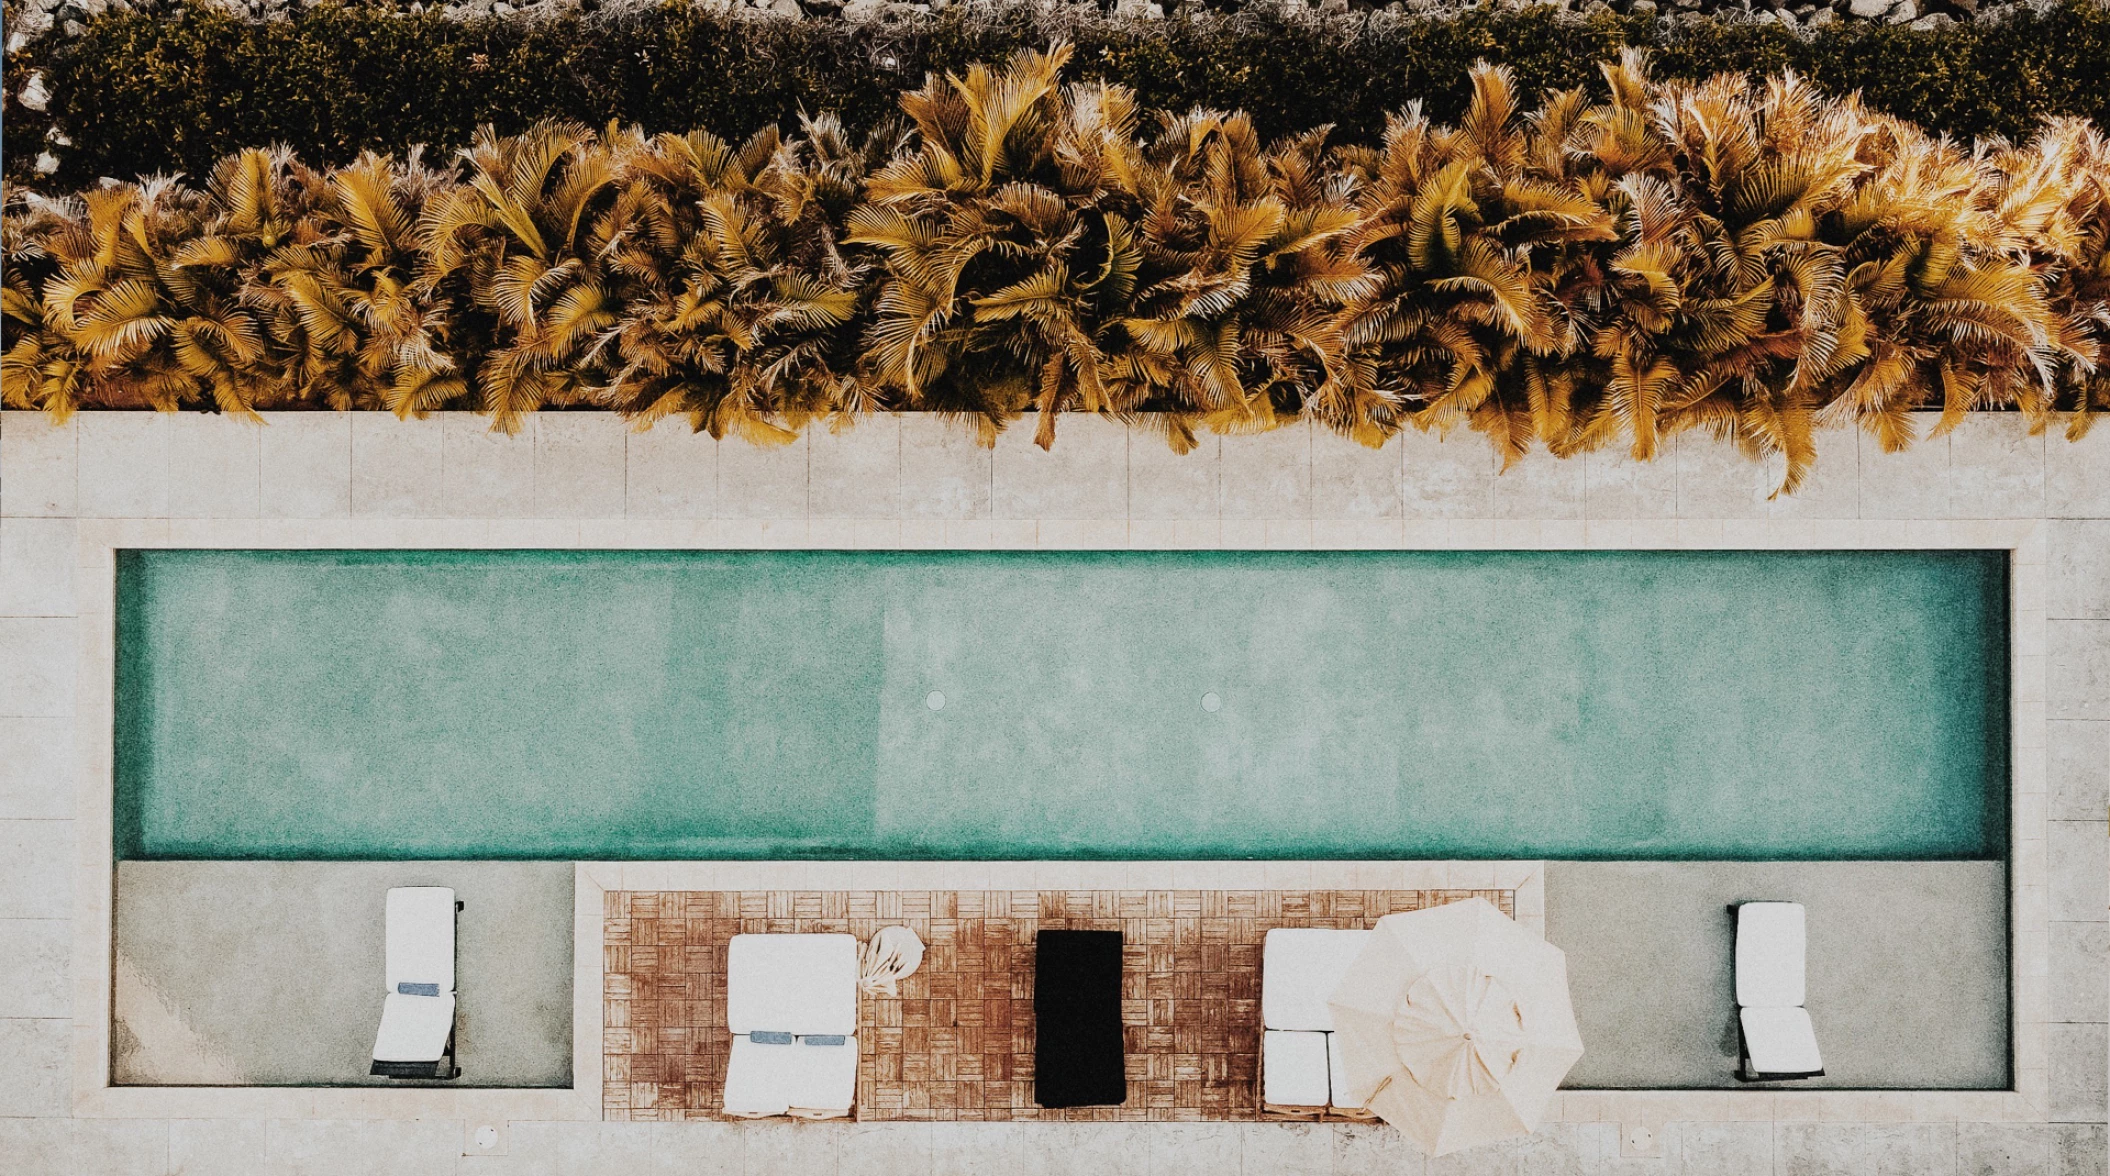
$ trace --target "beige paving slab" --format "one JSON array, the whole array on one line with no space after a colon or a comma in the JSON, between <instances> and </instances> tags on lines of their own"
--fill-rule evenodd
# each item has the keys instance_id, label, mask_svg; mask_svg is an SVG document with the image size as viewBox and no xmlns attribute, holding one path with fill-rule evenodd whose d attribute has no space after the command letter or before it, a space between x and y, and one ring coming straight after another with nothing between
<instances>
[{"instance_id":1,"label":"beige paving slab","mask_svg":"<svg viewBox=\"0 0 2110 1176\"><path fill-rule=\"evenodd\" d=\"M351 510L351 461L353 417L360 414L329 412L287 412L265 414L265 424L260 431L259 512L265 518L306 519L336 519L349 517Z\"/></svg>"},{"instance_id":2,"label":"beige paving slab","mask_svg":"<svg viewBox=\"0 0 2110 1176\"><path fill-rule=\"evenodd\" d=\"M2056 428L2045 450L2047 515L2056 518L2085 518L2110 519L2110 429L2094 427L2079 441L2070 441Z\"/></svg>"},{"instance_id":3,"label":"beige paving slab","mask_svg":"<svg viewBox=\"0 0 2110 1176\"><path fill-rule=\"evenodd\" d=\"M1177 453L1164 435L1145 429L1130 430L1126 442L1129 477L1129 516L1132 521L1212 523L1217 522L1221 449L1224 439L1213 434L1197 436L1193 450Z\"/></svg>"},{"instance_id":4,"label":"beige paving slab","mask_svg":"<svg viewBox=\"0 0 2110 1176\"><path fill-rule=\"evenodd\" d=\"M1301 421L1259 434L1225 438L1219 453L1218 512L1224 520L1310 519L1312 510L1312 426Z\"/></svg>"},{"instance_id":5,"label":"beige paving slab","mask_svg":"<svg viewBox=\"0 0 2110 1176\"><path fill-rule=\"evenodd\" d=\"M606 412L540 412L533 417L534 515L543 518L614 519L624 517L627 438L629 434L627 422Z\"/></svg>"},{"instance_id":6,"label":"beige paving slab","mask_svg":"<svg viewBox=\"0 0 2110 1176\"><path fill-rule=\"evenodd\" d=\"M519 432L510 434L493 430L491 419L473 413L450 412L438 414L442 452L440 514L450 518L495 519L535 516L535 420L524 421Z\"/></svg>"},{"instance_id":7,"label":"beige paving slab","mask_svg":"<svg viewBox=\"0 0 2110 1176\"><path fill-rule=\"evenodd\" d=\"M0 411L0 516L67 517L77 514L77 449L78 415L63 424L52 422L46 414L16 410Z\"/></svg>"},{"instance_id":8,"label":"beige paving slab","mask_svg":"<svg viewBox=\"0 0 2110 1176\"><path fill-rule=\"evenodd\" d=\"M1677 492L1677 512L1679 519L1724 519L1765 517L1770 511L1769 497L1777 484L1768 478L1765 466L1729 444L1697 431L1687 431L1676 436L1673 450L1667 456L1675 468Z\"/></svg>"},{"instance_id":9,"label":"beige paving slab","mask_svg":"<svg viewBox=\"0 0 2110 1176\"><path fill-rule=\"evenodd\" d=\"M1326 428L1315 427L1312 432L1312 512L1314 520L1381 520L1403 518L1402 482L1405 447L1397 436L1376 449Z\"/></svg>"},{"instance_id":10,"label":"beige paving slab","mask_svg":"<svg viewBox=\"0 0 2110 1176\"><path fill-rule=\"evenodd\" d=\"M74 576L78 561L76 524L70 518L0 517L0 616L58 617L74 615L76 607Z\"/></svg>"},{"instance_id":11,"label":"beige paving slab","mask_svg":"<svg viewBox=\"0 0 2110 1176\"><path fill-rule=\"evenodd\" d=\"M1970 413L1950 435L1950 513L1959 518L2042 518L2045 513L2045 451L2049 442L2044 431L2031 435L2027 420L2019 413Z\"/></svg>"},{"instance_id":12,"label":"beige paving slab","mask_svg":"<svg viewBox=\"0 0 2110 1176\"><path fill-rule=\"evenodd\" d=\"M215 414L179 413L167 417L168 514L173 518L254 518L260 514L262 424Z\"/></svg>"},{"instance_id":13,"label":"beige paving slab","mask_svg":"<svg viewBox=\"0 0 2110 1176\"><path fill-rule=\"evenodd\" d=\"M437 419L399 419L388 413L351 413L349 503L352 516L378 518L431 518L442 514L443 486L443 422Z\"/></svg>"},{"instance_id":14,"label":"beige paving slab","mask_svg":"<svg viewBox=\"0 0 2110 1176\"><path fill-rule=\"evenodd\" d=\"M994 519L1077 520L1127 520L1129 507L1127 430L1119 421L1085 414L1059 419L1055 443L1045 450L1034 443L1039 414L1028 414L999 435L991 454L991 514Z\"/></svg>"},{"instance_id":15,"label":"beige paving slab","mask_svg":"<svg viewBox=\"0 0 2110 1176\"><path fill-rule=\"evenodd\" d=\"M809 506L814 519L855 520L893 519L899 514L901 502L902 429L898 415L884 415L814 426L809 430L810 457Z\"/></svg>"},{"instance_id":16,"label":"beige paving slab","mask_svg":"<svg viewBox=\"0 0 2110 1176\"><path fill-rule=\"evenodd\" d=\"M1581 520L1584 516L1586 493L1586 460L1581 458L1557 458L1541 450L1534 450L1499 473L1493 483L1494 517L1498 519Z\"/></svg>"},{"instance_id":17,"label":"beige paving slab","mask_svg":"<svg viewBox=\"0 0 2110 1176\"><path fill-rule=\"evenodd\" d=\"M715 515L718 442L706 433L694 432L682 418L660 422L646 432L631 431L626 437L625 513L631 519L709 519Z\"/></svg>"},{"instance_id":18,"label":"beige paving slab","mask_svg":"<svg viewBox=\"0 0 2110 1176\"><path fill-rule=\"evenodd\" d=\"M168 516L170 504L168 484L169 440L169 414L142 412L97 412L78 413L78 513L85 517L122 518Z\"/></svg>"},{"instance_id":19,"label":"beige paving slab","mask_svg":"<svg viewBox=\"0 0 2110 1176\"><path fill-rule=\"evenodd\" d=\"M722 519L749 520L805 520L808 516L808 480L810 469L810 444L804 433L782 445L757 445L730 439L719 446L717 467L716 516Z\"/></svg>"}]
</instances>

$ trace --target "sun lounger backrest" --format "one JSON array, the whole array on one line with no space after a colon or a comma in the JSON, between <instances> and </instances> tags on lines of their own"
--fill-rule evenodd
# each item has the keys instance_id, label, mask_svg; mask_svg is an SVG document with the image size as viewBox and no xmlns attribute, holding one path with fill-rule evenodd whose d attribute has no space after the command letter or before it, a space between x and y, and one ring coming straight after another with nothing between
<instances>
[{"instance_id":1,"label":"sun lounger backrest","mask_svg":"<svg viewBox=\"0 0 2110 1176\"><path fill-rule=\"evenodd\" d=\"M445 887L401 887L388 890L385 901L384 990L390 994L421 995L452 995L455 990L455 891Z\"/></svg>"},{"instance_id":2,"label":"sun lounger backrest","mask_svg":"<svg viewBox=\"0 0 2110 1176\"><path fill-rule=\"evenodd\" d=\"M1335 989L1368 942L1372 932L1366 929L1278 928L1267 931L1263 946L1262 1011L1264 1028L1278 1030L1329 1031L1334 1028L1328 1003Z\"/></svg>"},{"instance_id":3,"label":"sun lounger backrest","mask_svg":"<svg viewBox=\"0 0 2110 1176\"><path fill-rule=\"evenodd\" d=\"M1803 904L1787 902L1747 902L1736 908L1735 979L1737 1005L1747 1008L1776 1008L1799 1007L1805 1004L1806 939L1805 914Z\"/></svg>"},{"instance_id":4,"label":"sun lounger backrest","mask_svg":"<svg viewBox=\"0 0 2110 1176\"><path fill-rule=\"evenodd\" d=\"M727 1022L732 1034L769 1032L799 1035L849 1035L857 1033L859 965L857 940L848 934L740 934L729 940L727 964Z\"/></svg>"}]
</instances>

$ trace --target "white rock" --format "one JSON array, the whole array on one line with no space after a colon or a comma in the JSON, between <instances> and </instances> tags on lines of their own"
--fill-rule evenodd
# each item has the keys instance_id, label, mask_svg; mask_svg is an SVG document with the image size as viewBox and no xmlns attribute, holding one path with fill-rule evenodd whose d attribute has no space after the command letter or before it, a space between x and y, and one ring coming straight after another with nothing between
<instances>
[{"instance_id":1,"label":"white rock","mask_svg":"<svg viewBox=\"0 0 2110 1176\"><path fill-rule=\"evenodd\" d=\"M1866 19L1873 19L1883 16L1890 8L1894 0L1850 0L1849 9L1853 15Z\"/></svg>"},{"instance_id":2,"label":"white rock","mask_svg":"<svg viewBox=\"0 0 2110 1176\"><path fill-rule=\"evenodd\" d=\"M17 98L26 109L42 112L48 108L50 93L45 83L45 76L43 70L33 70Z\"/></svg>"}]
</instances>

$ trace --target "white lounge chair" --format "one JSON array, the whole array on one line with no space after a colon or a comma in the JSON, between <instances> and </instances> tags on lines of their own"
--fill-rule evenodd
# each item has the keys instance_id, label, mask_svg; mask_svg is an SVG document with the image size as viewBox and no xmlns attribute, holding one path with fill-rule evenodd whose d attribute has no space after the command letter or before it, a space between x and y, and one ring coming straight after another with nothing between
<instances>
[{"instance_id":1,"label":"white lounge chair","mask_svg":"<svg viewBox=\"0 0 2110 1176\"><path fill-rule=\"evenodd\" d=\"M388 890L385 898L384 969L385 997L373 1053L371 1075L395 1078L451 1079L460 1075L454 1060L456 914L461 908L451 887L401 887Z\"/></svg>"},{"instance_id":2,"label":"white lounge chair","mask_svg":"<svg viewBox=\"0 0 2110 1176\"><path fill-rule=\"evenodd\" d=\"M1735 992L1739 1013L1742 1067L1738 1077L1745 1081L1772 1081L1820 1077L1824 1072L1815 1032L1806 1008L1806 924L1804 907L1797 902L1752 902L1735 905Z\"/></svg>"},{"instance_id":3,"label":"white lounge chair","mask_svg":"<svg viewBox=\"0 0 2110 1176\"><path fill-rule=\"evenodd\" d=\"M1340 1064L1331 1042L1333 1026L1328 1000L1369 939L1370 931L1310 928L1280 928L1268 931L1263 947L1261 1095L1262 1109L1274 1115L1309 1118L1329 1112L1360 1117L1367 1113L1348 1099L1346 1083L1337 1079Z\"/></svg>"},{"instance_id":4,"label":"white lounge chair","mask_svg":"<svg viewBox=\"0 0 2110 1176\"><path fill-rule=\"evenodd\" d=\"M855 1104L858 1051L857 1039L858 947L854 937L844 934L742 934L729 940L727 967L727 1020L733 1036L724 1095L724 1110L733 1116L756 1117L787 1115L809 1118L848 1116Z\"/></svg>"}]
</instances>

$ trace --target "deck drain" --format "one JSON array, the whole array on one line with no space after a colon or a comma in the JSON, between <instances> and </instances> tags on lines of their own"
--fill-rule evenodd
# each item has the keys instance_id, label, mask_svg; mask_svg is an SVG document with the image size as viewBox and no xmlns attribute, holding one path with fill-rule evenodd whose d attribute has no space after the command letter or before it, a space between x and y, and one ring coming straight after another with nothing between
<instances>
[{"instance_id":1,"label":"deck drain","mask_svg":"<svg viewBox=\"0 0 2110 1176\"><path fill-rule=\"evenodd\" d=\"M1202 708L1208 712L1216 712L1221 709L1222 701L1219 695L1213 691L1203 695L1201 701Z\"/></svg>"},{"instance_id":2,"label":"deck drain","mask_svg":"<svg viewBox=\"0 0 2110 1176\"><path fill-rule=\"evenodd\" d=\"M933 711L942 710L946 702L944 694L938 691L931 691L926 698L926 706Z\"/></svg>"}]
</instances>

